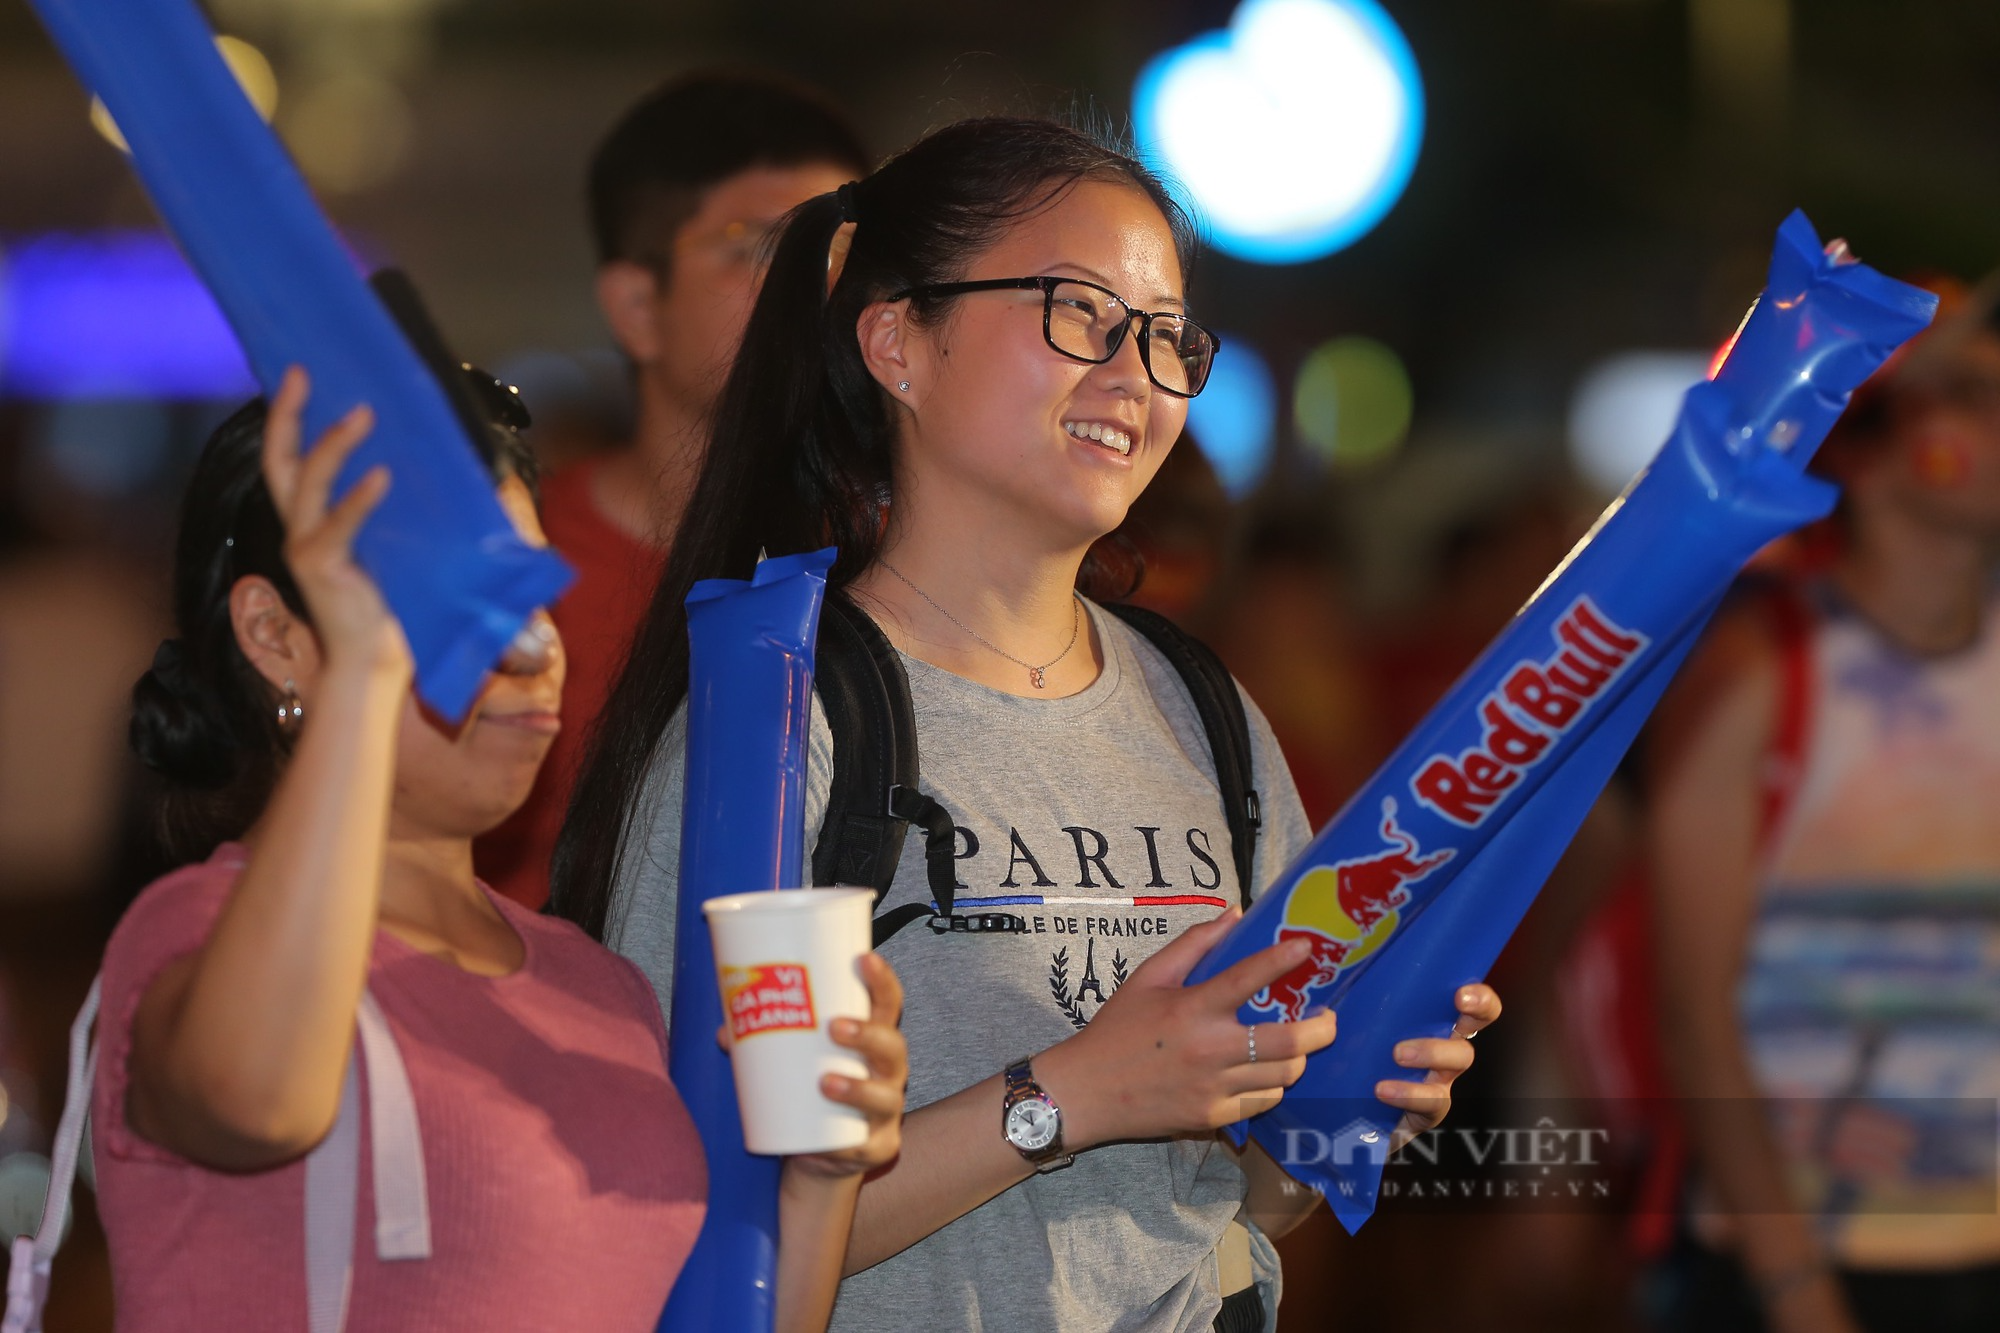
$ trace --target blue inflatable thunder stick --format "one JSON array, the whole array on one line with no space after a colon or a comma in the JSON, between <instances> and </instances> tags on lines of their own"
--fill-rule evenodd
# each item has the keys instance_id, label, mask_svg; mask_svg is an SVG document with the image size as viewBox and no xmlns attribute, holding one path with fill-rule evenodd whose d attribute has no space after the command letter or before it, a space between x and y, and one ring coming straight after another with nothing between
<instances>
[{"instance_id":1,"label":"blue inflatable thunder stick","mask_svg":"<svg viewBox=\"0 0 2000 1333\"><path fill-rule=\"evenodd\" d=\"M1315 1007L1332 1006L1341 1032L1275 1108L1251 1120L1247 1131L1296 1178L1323 1191L1350 1232L1372 1215L1397 1112L1372 1096L1378 1079L1407 1077L1390 1055L1397 1040L1449 1033L1455 988L1485 976L1741 566L1769 541L1831 511L1836 488L1802 472L1856 387L1934 315L1936 298L1854 262L1839 241L1824 249L1801 212L1781 225L1766 287L1714 378L1689 390L1674 432L1656 458L1404 743L1189 977L1195 983L1260 949L1298 937L1312 942L1309 960L1243 1006L1244 1023L1297 1020Z\"/></svg>"},{"instance_id":2,"label":"blue inflatable thunder stick","mask_svg":"<svg viewBox=\"0 0 2000 1333\"><path fill-rule=\"evenodd\" d=\"M724 1021L710 934L701 906L712 896L803 886L805 764L814 654L825 583L835 552L831 550L761 560L751 579L698 582L687 597L690 647L685 776L669 1072L704 1141L709 1181L707 1217L658 1326L667 1333L768 1333L772 1329L780 1159L746 1151L729 1057L710 1037Z\"/></svg>"},{"instance_id":3,"label":"blue inflatable thunder stick","mask_svg":"<svg viewBox=\"0 0 2000 1333\"><path fill-rule=\"evenodd\" d=\"M313 200L297 170L232 77L192 0L29 0L81 81L101 98L130 146L133 164L157 208L223 309L267 394L291 364L305 365L313 383L304 423L312 440L359 401L371 404L377 420L372 434L345 466L340 491L378 463L390 467L393 485L356 539L357 555L400 620L417 663L417 686L424 700L455 720L470 706L487 671L534 612L564 589L570 572L552 552L530 547L515 533L444 389L367 286Z\"/></svg>"}]
</instances>

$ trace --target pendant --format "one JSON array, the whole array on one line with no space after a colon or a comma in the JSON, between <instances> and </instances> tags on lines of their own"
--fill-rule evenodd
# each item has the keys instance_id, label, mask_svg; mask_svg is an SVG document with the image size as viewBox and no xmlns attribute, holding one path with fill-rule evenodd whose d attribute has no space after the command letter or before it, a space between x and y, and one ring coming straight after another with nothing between
<instances>
[{"instance_id":1,"label":"pendant","mask_svg":"<svg viewBox=\"0 0 2000 1333\"><path fill-rule=\"evenodd\" d=\"M1039 690L1045 688L1044 668L1028 667L1030 680L1033 687Z\"/></svg>"}]
</instances>

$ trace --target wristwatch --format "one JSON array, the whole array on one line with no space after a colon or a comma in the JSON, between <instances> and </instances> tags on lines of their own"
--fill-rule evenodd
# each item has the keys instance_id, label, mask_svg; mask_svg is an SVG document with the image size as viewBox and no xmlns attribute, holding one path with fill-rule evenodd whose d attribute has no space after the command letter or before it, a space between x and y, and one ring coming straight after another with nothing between
<instances>
[{"instance_id":1,"label":"wristwatch","mask_svg":"<svg viewBox=\"0 0 2000 1333\"><path fill-rule=\"evenodd\" d=\"M1041 1173L1067 1167L1075 1158L1063 1150L1061 1109L1034 1078L1030 1059L1024 1058L1009 1066L1004 1072L1003 1138Z\"/></svg>"}]
</instances>

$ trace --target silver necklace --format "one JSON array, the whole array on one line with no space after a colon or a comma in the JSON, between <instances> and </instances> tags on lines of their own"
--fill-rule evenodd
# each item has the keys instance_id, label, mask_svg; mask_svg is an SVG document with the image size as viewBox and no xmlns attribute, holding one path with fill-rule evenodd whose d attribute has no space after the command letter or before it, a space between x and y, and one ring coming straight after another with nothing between
<instances>
[{"instance_id":1,"label":"silver necklace","mask_svg":"<svg viewBox=\"0 0 2000 1333\"><path fill-rule=\"evenodd\" d=\"M1065 658L1074 646L1079 636L1081 616L1081 599L1073 594L1073 620L1071 637L1062 652L1045 664L1038 666L1012 655L986 639L939 604L906 576L882 559L876 562L909 588L955 626L992 652L1026 669L1033 689L1045 689L1045 672Z\"/></svg>"}]
</instances>

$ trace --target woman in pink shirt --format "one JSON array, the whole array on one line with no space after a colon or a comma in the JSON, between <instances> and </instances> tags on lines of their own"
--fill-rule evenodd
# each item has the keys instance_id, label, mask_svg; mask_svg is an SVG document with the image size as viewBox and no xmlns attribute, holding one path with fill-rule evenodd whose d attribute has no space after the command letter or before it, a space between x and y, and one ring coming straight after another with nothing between
<instances>
[{"instance_id":1,"label":"woman in pink shirt","mask_svg":"<svg viewBox=\"0 0 2000 1333\"><path fill-rule=\"evenodd\" d=\"M353 534L392 481L381 468L330 504L335 473L370 428L366 408L356 409L307 453L298 448L306 377L294 369L270 407L242 410L209 441L185 500L174 571L177 630L135 689L134 748L167 779L160 821L170 848L197 861L151 885L121 922L105 956L99 1075L93 1099L100 1208L109 1237L121 1329L301 1328L327 1286L308 1220L310 1153L337 1128L358 1020L379 1013L407 1075L422 1170L343 1172L359 1223L337 1215L345 1253L344 1328L651 1329L702 1222L706 1179L699 1140L667 1076L664 1027L650 988L635 969L567 924L524 911L474 879L470 843L521 803L559 725L562 649L544 618L510 654L456 731L425 712L411 695L411 654L398 624L349 553ZM834 1038L866 1055L870 1079L826 1079L821 1091L868 1114L874 1131L863 1148L785 1163L777 1309L780 1329L824 1328L862 1174L897 1153L905 1062L895 976L872 955L863 966L875 1007L869 1023L837 1025ZM502 501L525 536L540 540L518 435L497 424L490 442ZM391 1083L363 1029L365 1098L349 1092L363 1163L397 1133L377 1096ZM414 1178L427 1196L427 1239L413 1247L380 1234L378 1206Z\"/></svg>"}]
</instances>

